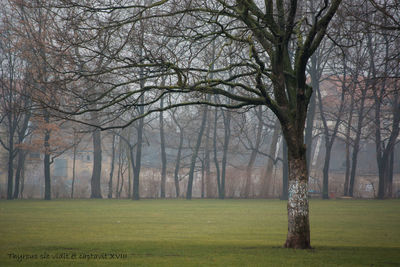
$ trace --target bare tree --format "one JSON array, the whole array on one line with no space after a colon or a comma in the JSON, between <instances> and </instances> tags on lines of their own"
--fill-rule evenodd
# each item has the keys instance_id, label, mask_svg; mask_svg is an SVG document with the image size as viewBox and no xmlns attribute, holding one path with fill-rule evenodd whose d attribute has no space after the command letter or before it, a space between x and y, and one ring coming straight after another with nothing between
<instances>
[{"instance_id":1,"label":"bare tree","mask_svg":"<svg viewBox=\"0 0 400 267\"><path fill-rule=\"evenodd\" d=\"M206 100L194 100L170 105L164 109L203 103L209 105L230 108L265 105L273 111L281 123L283 134L288 145L289 179L288 222L288 236L284 247L297 248L310 248L310 242L308 215L306 150L304 144L304 130L308 104L312 93L312 88L306 84L305 72L307 63L325 35L327 28L341 1L337 0L320 2L314 19L307 18L306 5L295 1L266 1L262 3L240 0L235 1L182 1L178 3L171 1L156 1L142 5L133 3L128 6L116 6L108 4L94 6L90 1L78 5L72 1L62 1L57 5L59 22L64 22L72 9L80 9L79 15L83 20L94 13L102 13L98 20L90 22L87 28L82 26L79 45L88 59L101 55L113 61L111 65L98 69L88 66L84 73L73 71L69 72L65 79L74 79L88 75L101 75L105 73L111 73L120 77L118 84L109 84L110 90L119 88L121 84L130 84L132 88L129 93L103 94L97 100L106 104L96 109L104 110L131 97L131 105L119 106L124 108L156 104L165 93L216 94L232 100L231 104L217 103ZM214 78L209 79L210 68L200 65L203 49L216 36L221 36L225 41L215 61ZM149 33L137 44L144 49L126 51L127 44L133 42L137 21L147 21ZM108 30L109 37L106 50L97 51L89 44L104 29ZM157 40L154 36L167 35L174 39L174 50L169 46L162 47L154 46ZM150 82L151 77L167 75L171 77L170 82L164 86ZM70 114L78 115L87 112L87 106L72 110L63 106L54 108ZM223 58L228 53L233 53L238 57L229 65L224 64ZM141 120L145 115L162 110L157 106L130 121ZM54 37L65 42L70 40L63 31ZM154 98L136 102L151 91ZM226 84L235 88L231 92L225 89ZM138 87L145 75L147 83ZM231 69L232 76L225 75ZM225 49L233 45L235 49ZM139 68L147 73L138 72ZM109 127L103 124L102 129Z\"/></svg>"}]
</instances>

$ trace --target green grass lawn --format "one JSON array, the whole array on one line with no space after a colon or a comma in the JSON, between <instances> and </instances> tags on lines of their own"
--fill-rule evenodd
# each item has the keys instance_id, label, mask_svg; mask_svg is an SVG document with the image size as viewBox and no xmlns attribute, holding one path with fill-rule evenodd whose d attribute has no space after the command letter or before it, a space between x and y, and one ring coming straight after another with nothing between
<instances>
[{"instance_id":1,"label":"green grass lawn","mask_svg":"<svg viewBox=\"0 0 400 267\"><path fill-rule=\"evenodd\" d=\"M277 200L142 200L137 202L129 200L61 200L47 201L20 200L16 201L0 201L0 266L24 265L29 266L89 266L254 266L400 266L400 200L377 201L373 200L312 200L310 204L311 241L314 249L305 251L282 248L286 235L287 226L286 211L286 202Z\"/></svg>"}]
</instances>

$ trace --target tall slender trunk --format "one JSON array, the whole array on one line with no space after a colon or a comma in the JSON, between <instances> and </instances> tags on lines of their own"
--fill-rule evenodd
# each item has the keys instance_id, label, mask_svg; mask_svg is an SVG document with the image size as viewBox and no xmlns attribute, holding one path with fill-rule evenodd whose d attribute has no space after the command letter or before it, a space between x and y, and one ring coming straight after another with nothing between
<instances>
[{"instance_id":1,"label":"tall slender trunk","mask_svg":"<svg viewBox=\"0 0 400 267\"><path fill-rule=\"evenodd\" d=\"M351 168L349 186L349 196L353 198L354 192L355 178L356 174L357 164L358 157L359 147L360 138L356 138L353 149L351 164Z\"/></svg>"},{"instance_id":2,"label":"tall slender trunk","mask_svg":"<svg viewBox=\"0 0 400 267\"><path fill-rule=\"evenodd\" d=\"M129 147L127 147L125 151L126 151L127 156L128 172L128 198L129 200L132 196L132 164L131 165L132 160L130 159L131 155Z\"/></svg>"},{"instance_id":3,"label":"tall slender trunk","mask_svg":"<svg viewBox=\"0 0 400 267\"><path fill-rule=\"evenodd\" d=\"M76 142L75 143L73 149L73 161L72 176L71 193L71 194L70 198L73 199L74 197L74 190L76 175L76 160L77 150L77 146ZM74 140L75 142L76 140L76 136L74 134Z\"/></svg>"},{"instance_id":4,"label":"tall slender trunk","mask_svg":"<svg viewBox=\"0 0 400 267\"><path fill-rule=\"evenodd\" d=\"M135 164L132 164L133 168L133 181L132 200L140 200L140 172L141 168L142 148L143 141L144 121L143 117L138 121L137 132L137 142ZM144 47L144 35L145 27L144 23L141 19L139 23L140 29L140 38L139 43L140 41L139 59L142 60ZM142 94L139 100L140 105L137 110L140 116L144 114L144 104L145 100L144 98L144 94ZM141 68L139 71L140 85L140 89L143 89L145 85L145 79L144 70Z\"/></svg>"},{"instance_id":5,"label":"tall slender trunk","mask_svg":"<svg viewBox=\"0 0 400 267\"><path fill-rule=\"evenodd\" d=\"M317 92L318 97L318 101L321 119L323 123L325 142L325 157L323 171L323 182L322 199L329 199L329 170L331 155L332 148L340 125L344 107L345 97L345 85L346 81L347 67L345 57L343 57L343 64L344 68L343 75L343 81L341 89L341 93L340 104L335 123L333 130L330 131L330 128L328 124L323 104L323 101L320 90L319 81L320 77L312 75L312 79L317 81L315 87L313 87Z\"/></svg>"},{"instance_id":6,"label":"tall slender trunk","mask_svg":"<svg viewBox=\"0 0 400 267\"><path fill-rule=\"evenodd\" d=\"M21 182L20 197L22 199L24 198L24 194L25 178L25 167L23 164L21 171Z\"/></svg>"},{"instance_id":7,"label":"tall slender trunk","mask_svg":"<svg viewBox=\"0 0 400 267\"><path fill-rule=\"evenodd\" d=\"M26 156L26 152L20 149L18 149L18 159L15 177L15 181L14 196L13 195L14 199L15 199L19 198L20 194L21 179L22 173L25 163Z\"/></svg>"},{"instance_id":8,"label":"tall slender trunk","mask_svg":"<svg viewBox=\"0 0 400 267\"><path fill-rule=\"evenodd\" d=\"M93 166L91 182L91 198L102 198L101 189L101 179L102 159L101 138L101 133L99 129L95 129L93 132L92 136L93 140Z\"/></svg>"},{"instance_id":9,"label":"tall slender trunk","mask_svg":"<svg viewBox=\"0 0 400 267\"><path fill-rule=\"evenodd\" d=\"M189 173L189 177L187 187L186 199L190 200L191 198L192 200L192 191L194 176L194 172L199 149L202 141L203 134L205 129L205 125L207 120L208 107L206 105L203 112L202 119L202 120L197 138L197 139L194 150L192 153L190 168Z\"/></svg>"},{"instance_id":10,"label":"tall slender trunk","mask_svg":"<svg viewBox=\"0 0 400 267\"><path fill-rule=\"evenodd\" d=\"M208 122L205 137L205 150L204 161L205 179L202 184L203 186L203 191L202 189L203 197L205 195L209 198L212 194L211 179L210 158L210 142L209 137L210 139L210 132L211 124L212 123ZM204 193L205 190L205 194Z\"/></svg>"},{"instance_id":11,"label":"tall slender trunk","mask_svg":"<svg viewBox=\"0 0 400 267\"><path fill-rule=\"evenodd\" d=\"M218 107L215 107L214 114L214 125L213 142L213 146L214 162L216 170L216 177L218 194L219 198L224 198L222 197L221 186L221 182L220 167L218 157L217 135L218 115Z\"/></svg>"},{"instance_id":12,"label":"tall slender trunk","mask_svg":"<svg viewBox=\"0 0 400 267\"><path fill-rule=\"evenodd\" d=\"M307 164L307 168L309 172L310 170L311 162L312 144L314 124L314 120L316 108L316 95L315 90L319 85L320 76L318 70L320 69L318 63L317 57L317 53L314 53L311 57L311 69L310 73L311 77L311 84L314 90L314 91L311 97L308 109L307 115L307 119L305 133L305 142L307 149L306 154Z\"/></svg>"},{"instance_id":13,"label":"tall slender trunk","mask_svg":"<svg viewBox=\"0 0 400 267\"><path fill-rule=\"evenodd\" d=\"M140 119L138 124L137 131L137 141L136 156L136 160L134 166L133 189L133 200L139 200L140 198L140 193L139 189L140 183L141 158L142 154L143 134L144 123L144 119ZM144 114L144 108L139 106L139 110L140 114ZM144 102L143 96L141 102Z\"/></svg>"},{"instance_id":14,"label":"tall slender trunk","mask_svg":"<svg viewBox=\"0 0 400 267\"><path fill-rule=\"evenodd\" d=\"M165 186L166 188L166 177L167 163L165 145L164 123L163 113L162 110L159 115L160 131L160 135L161 155L161 161L162 165L161 170L161 178L160 195L161 199L166 197ZM164 105L163 104L163 98L161 98L160 104L160 108L162 109Z\"/></svg>"},{"instance_id":15,"label":"tall slender trunk","mask_svg":"<svg viewBox=\"0 0 400 267\"><path fill-rule=\"evenodd\" d=\"M106 196L110 199L112 198L113 182L113 177L115 161L115 142L116 136L117 135L113 134L112 141L111 154L112 152L111 159L110 170L108 186L108 196Z\"/></svg>"},{"instance_id":16,"label":"tall slender trunk","mask_svg":"<svg viewBox=\"0 0 400 267\"><path fill-rule=\"evenodd\" d=\"M326 150L324 163L323 172L323 181L322 198L325 199L329 199L329 171L331 154L332 146L331 142L329 142L329 144L325 146Z\"/></svg>"},{"instance_id":17,"label":"tall slender trunk","mask_svg":"<svg viewBox=\"0 0 400 267\"><path fill-rule=\"evenodd\" d=\"M121 140L120 138L118 153L118 160L117 177L117 182L115 190L115 195L118 200L120 198L119 191L121 175L122 161L121 163L122 153L122 147Z\"/></svg>"},{"instance_id":18,"label":"tall slender trunk","mask_svg":"<svg viewBox=\"0 0 400 267\"><path fill-rule=\"evenodd\" d=\"M131 186L132 186L132 193L130 197L133 199L133 195L134 173L136 168L135 167L134 151L134 147L130 145L129 146L129 152L130 156L129 158L132 171L133 176L132 179L133 177L133 182Z\"/></svg>"},{"instance_id":19,"label":"tall slender trunk","mask_svg":"<svg viewBox=\"0 0 400 267\"><path fill-rule=\"evenodd\" d=\"M179 198L180 194L179 175L180 166L181 156L183 144L183 140L184 134L183 129L179 128L180 132L179 137L179 142L178 151L176 159L175 169L174 174L174 180L175 186L176 198Z\"/></svg>"},{"instance_id":20,"label":"tall slender trunk","mask_svg":"<svg viewBox=\"0 0 400 267\"><path fill-rule=\"evenodd\" d=\"M7 199L13 199L13 178L14 180L13 174L14 168L13 164L14 156L14 134L12 133L9 134L8 154L8 171L7 190Z\"/></svg>"},{"instance_id":21,"label":"tall slender trunk","mask_svg":"<svg viewBox=\"0 0 400 267\"><path fill-rule=\"evenodd\" d=\"M244 198L248 198L250 197L251 183L252 183L251 179L252 175L252 171L256 157L256 156L253 155L257 153L252 153L255 151L252 151L248 164L246 167L246 177L244 189L243 196Z\"/></svg>"},{"instance_id":22,"label":"tall slender trunk","mask_svg":"<svg viewBox=\"0 0 400 267\"><path fill-rule=\"evenodd\" d=\"M252 150L248 164L246 168L246 178L244 191L244 195L243 196L248 199L250 195L252 170L258 153L258 149L260 145L263 126L261 118L262 108L262 106L259 106L258 114L259 113L258 119L258 123L256 135L256 139L254 145L254 147L252 147Z\"/></svg>"},{"instance_id":23,"label":"tall slender trunk","mask_svg":"<svg viewBox=\"0 0 400 267\"><path fill-rule=\"evenodd\" d=\"M205 155L203 155L201 171L201 198L203 199L205 196L205 180L204 182L205 178Z\"/></svg>"},{"instance_id":24,"label":"tall slender trunk","mask_svg":"<svg viewBox=\"0 0 400 267\"><path fill-rule=\"evenodd\" d=\"M25 151L19 147L17 150L18 158L15 179L14 198L18 198L20 194L20 183L21 173L24 167L26 155ZM24 120L23 121L22 126L18 131L17 129L18 135L18 143L20 146L23 142L25 138L26 133L31 115L31 113L27 111L25 114ZM30 102L29 98L27 99L26 99L24 104L25 104L24 108L28 109Z\"/></svg>"},{"instance_id":25,"label":"tall slender trunk","mask_svg":"<svg viewBox=\"0 0 400 267\"><path fill-rule=\"evenodd\" d=\"M351 165L350 181L349 186L349 196L353 197L354 191L355 180L357 168L358 155L360 143L363 124L364 110L364 106L366 90L362 90L362 95L359 113L358 115L357 130L353 148L352 158Z\"/></svg>"},{"instance_id":26,"label":"tall slender trunk","mask_svg":"<svg viewBox=\"0 0 400 267\"><path fill-rule=\"evenodd\" d=\"M270 145L269 152L269 157L267 158L267 162L265 172L263 176L262 186L262 190L260 196L263 197L269 197L273 195L272 188L271 189L273 174L273 168L275 164L276 159L275 158L277 146L278 141L280 132L280 125L278 120L276 120Z\"/></svg>"},{"instance_id":27,"label":"tall slender trunk","mask_svg":"<svg viewBox=\"0 0 400 267\"><path fill-rule=\"evenodd\" d=\"M345 153L346 162L344 163L346 164L345 169L345 174L344 189L343 187L344 192L344 196L348 196L349 194L349 186L350 168L351 163L350 158L350 146L349 142L348 142L350 138L346 136Z\"/></svg>"},{"instance_id":28,"label":"tall slender trunk","mask_svg":"<svg viewBox=\"0 0 400 267\"><path fill-rule=\"evenodd\" d=\"M349 188L350 172L350 168L351 164L350 155L351 131L351 127L353 116L354 99L354 95L352 93L351 96L351 101L349 110L350 110L349 118L348 120L346 132L346 142L345 146L346 146L345 150L346 154L346 168L345 173L344 190L344 194L345 196L349 196Z\"/></svg>"},{"instance_id":29,"label":"tall slender trunk","mask_svg":"<svg viewBox=\"0 0 400 267\"><path fill-rule=\"evenodd\" d=\"M231 115L230 111L223 111L224 123L224 137L223 150L223 154L221 164L222 171L221 172L221 183L219 196L220 200L225 198L225 189L226 173L227 159L228 155L228 151L231 135L231 131L230 127L231 121Z\"/></svg>"},{"instance_id":30,"label":"tall slender trunk","mask_svg":"<svg viewBox=\"0 0 400 267\"><path fill-rule=\"evenodd\" d=\"M124 164L124 159L122 157L124 155L121 155L121 164L120 171L119 169L120 173L121 181L119 189L117 186L118 194L117 192L118 198L121 198L121 196L124 184L124 170L123 172Z\"/></svg>"},{"instance_id":31,"label":"tall slender trunk","mask_svg":"<svg viewBox=\"0 0 400 267\"><path fill-rule=\"evenodd\" d=\"M392 150L390 154L389 165L387 179L388 177L386 185L385 192L386 197L391 198L393 195L393 177L394 159L394 150Z\"/></svg>"},{"instance_id":32,"label":"tall slender trunk","mask_svg":"<svg viewBox=\"0 0 400 267\"><path fill-rule=\"evenodd\" d=\"M46 130L44 140L45 153L44 154L44 164L45 192L44 199L47 200L51 200L51 185L50 166L50 147L49 143L50 135L49 131Z\"/></svg>"}]
</instances>

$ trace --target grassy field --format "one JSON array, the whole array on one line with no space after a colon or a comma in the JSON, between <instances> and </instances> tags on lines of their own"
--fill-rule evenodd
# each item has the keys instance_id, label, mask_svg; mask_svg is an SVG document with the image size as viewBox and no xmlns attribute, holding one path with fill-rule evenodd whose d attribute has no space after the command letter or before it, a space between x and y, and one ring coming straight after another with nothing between
<instances>
[{"instance_id":1,"label":"grassy field","mask_svg":"<svg viewBox=\"0 0 400 267\"><path fill-rule=\"evenodd\" d=\"M379 201L373 200L312 200L310 204L311 214L311 238L314 249L306 251L282 249L286 234L286 202L277 200L143 200L136 202L129 200L73 200L33 201L23 200L21 201L0 201L0 266L119 266L123 265L132 266L400 266L400 200Z\"/></svg>"}]
</instances>

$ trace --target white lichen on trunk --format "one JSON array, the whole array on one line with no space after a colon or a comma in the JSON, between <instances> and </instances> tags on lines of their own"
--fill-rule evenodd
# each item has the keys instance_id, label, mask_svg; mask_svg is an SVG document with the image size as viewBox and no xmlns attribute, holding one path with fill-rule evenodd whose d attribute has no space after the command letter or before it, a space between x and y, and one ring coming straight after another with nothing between
<instances>
[{"instance_id":1,"label":"white lichen on trunk","mask_svg":"<svg viewBox=\"0 0 400 267\"><path fill-rule=\"evenodd\" d=\"M296 180L291 180L290 182L289 180L288 197L288 214L290 217L307 216L309 211L308 208L308 199L307 195L308 189L307 183L302 181Z\"/></svg>"},{"instance_id":2,"label":"white lichen on trunk","mask_svg":"<svg viewBox=\"0 0 400 267\"><path fill-rule=\"evenodd\" d=\"M302 248L300 249L310 248L310 237L309 214L307 169L306 166L305 154L304 157L297 158L289 157L289 170L288 193L288 202L287 206L288 212L288 233L285 247L294 248Z\"/></svg>"}]
</instances>

